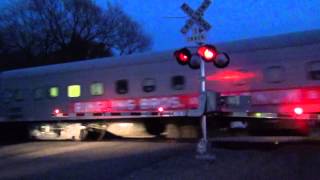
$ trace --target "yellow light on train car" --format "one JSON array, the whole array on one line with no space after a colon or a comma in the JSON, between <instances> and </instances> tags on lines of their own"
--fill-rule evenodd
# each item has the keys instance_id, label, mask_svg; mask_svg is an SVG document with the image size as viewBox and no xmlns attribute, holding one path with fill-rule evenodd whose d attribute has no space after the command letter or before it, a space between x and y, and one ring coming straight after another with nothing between
<instances>
[{"instance_id":1,"label":"yellow light on train car","mask_svg":"<svg viewBox=\"0 0 320 180\"><path fill-rule=\"evenodd\" d=\"M253 115L257 118L262 118L262 113L261 113L258 112Z\"/></svg>"},{"instance_id":2,"label":"yellow light on train car","mask_svg":"<svg viewBox=\"0 0 320 180\"><path fill-rule=\"evenodd\" d=\"M79 85L69 85L68 88L68 97L74 98L75 97L80 97L81 95L81 86Z\"/></svg>"},{"instance_id":3,"label":"yellow light on train car","mask_svg":"<svg viewBox=\"0 0 320 180\"><path fill-rule=\"evenodd\" d=\"M60 96L59 95L59 88L57 87L50 87L49 90L49 96L53 98L56 97Z\"/></svg>"}]
</instances>

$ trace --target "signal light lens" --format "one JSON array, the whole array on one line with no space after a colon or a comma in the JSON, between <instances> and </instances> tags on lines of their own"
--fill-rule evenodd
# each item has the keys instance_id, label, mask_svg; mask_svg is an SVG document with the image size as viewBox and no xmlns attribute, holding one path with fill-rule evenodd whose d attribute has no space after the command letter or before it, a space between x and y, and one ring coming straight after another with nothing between
<instances>
[{"instance_id":1,"label":"signal light lens","mask_svg":"<svg viewBox=\"0 0 320 180\"><path fill-rule=\"evenodd\" d=\"M179 53L179 59L184 62L188 61L188 56L182 53Z\"/></svg>"},{"instance_id":2,"label":"signal light lens","mask_svg":"<svg viewBox=\"0 0 320 180\"><path fill-rule=\"evenodd\" d=\"M216 57L216 58L213 63L214 63L214 65L218 68L224 68L229 65L230 61L230 58L227 53L219 53Z\"/></svg>"},{"instance_id":3,"label":"signal light lens","mask_svg":"<svg viewBox=\"0 0 320 180\"><path fill-rule=\"evenodd\" d=\"M207 49L204 51L204 57L207 59L212 59L214 57L214 53L211 51Z\"/></svg>"},{"instance_id":4,"label":"signal light lens","mask_svg":"<svg viewBox=\"0 0 320 180\"><path fill-rule=\"evenodd\" d=\"M188 64L190 65L188 66L192 69L199 69L200 67L200 65L201 61L199 57L195 56L193 56Z\"/></svg>"},{"instance_id":5,"label":"signal light lens","mask_svg":"<svg viewBox=\"0 0 320 180\"><path fill-rule=\"evenodd\" d=\"M215 47L211 45L203 45L198 48L198 54L201 58L207 62L211 62L215 60L218 55L218 53Z\"/></svg>"},{"instance_id":6,"label":"signal light lens","mask_svg":"<svg viewBox=\"0 0 320 180\"><path fill-rule=\"evenodd\" d=\"M299 107L295 107L297 108L294 108L294 113L297 115L302 115L303 113L303 108Z\"/></svg>"},{"instance_id":7,"label":"signal light lens","mask_svg":"<svg viewBox=\"0 0 320 180\"><path fill-rule=\"evenodd\" d=\"M190 61L192 56L190 51L186 48L185 48L175 51L174 56L175 54L176 60L177 60L179 64L185 65L186 64Z\"/></svg>"}]
</instances>

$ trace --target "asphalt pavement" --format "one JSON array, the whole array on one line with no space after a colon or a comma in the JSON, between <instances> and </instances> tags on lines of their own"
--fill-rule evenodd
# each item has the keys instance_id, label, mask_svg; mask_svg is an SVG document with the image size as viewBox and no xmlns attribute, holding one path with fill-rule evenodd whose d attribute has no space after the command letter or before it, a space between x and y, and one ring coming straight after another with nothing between
<instances>
[{"instance_id":1,"label":"asphalt pavement","mask_svg":"<svg viewBox=\"0 0 320 180\"><path fill-rule=\"evenodd\" d=\"M0 146L0 179L56 179L140 179L233 179L309 179L320 179L319 167L320 163L320 145L316 143L267 144L248 143L250 144L241 144L237 143L226 146L222 143L214 145L212 152L216 157L216 161L206 161L195 159L195 144L182 142L170 141L161 141L155 142L149 141L125 141L82 142L61 141L31 142Z\"/></svg>"}]
</instances>

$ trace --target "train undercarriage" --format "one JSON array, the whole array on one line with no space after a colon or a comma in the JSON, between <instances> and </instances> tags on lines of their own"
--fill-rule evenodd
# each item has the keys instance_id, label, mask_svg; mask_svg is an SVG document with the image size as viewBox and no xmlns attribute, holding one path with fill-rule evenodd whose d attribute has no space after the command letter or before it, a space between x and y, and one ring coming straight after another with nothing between
<instances>
[{"instance_id":1,"label":"train undercarriage","mask_svg":"<svg viewBox=\"0 0 320 180\"><path fill-rule=\"evenodd\" d=\"M166 123L168 124L160 123L153 123L131 122L115 122L111 123L91 123L87 124L83 123L76 123L44 124L33 126L29 128L30 138L38 140L75 140L79 141L88 140L99 140L111 138L162 138L195 138L199 137L199 127L194 124L189 124L181 125L183 124Z\"/></svg>"},{"instance_id":2,"label":"train undercarriage","mask_svg":"<svg viewBox=\"0 0 320 180\"><path fill-rule=\"evenodd\" d=\"M55 122L50 121L44 122L22 122L0 123L0 139L23 138L28 137L26 138L37 140L74 140L78 141L89 140L98 140L116 138L190 138L198 138L200 134L200 127L197 119L193 118L189 119L170 118L168 119L152 119L128 120L106 121L102 120L96 121L83 121L85 120L74 122L67 121Z\"/></svg>"},{"instance_id":3,"label":"train undercarriage","mask_svg":"<svg viewBox=\"0 0 320 180\"><path fill-rule=\"evenodd\" d=\"M91 121L80 121L76 122L64 121L59 122L23 123L13 122L0 124L1 139L22 137L26 137L37 140L74 140L78 141L89 140L98 140L116 138L156 138L192 139L201 138L200 118L179 118L163 118L131 120L121 120L111 121L107 120ZM261 136L268 135L291 135L320 136L320 122L316 120L304 119L267 119L247 118L225 117L220 117L212 115L208 115L208 137L215 137L220 136L257 135Z\"/></svg>"}]
</instances>

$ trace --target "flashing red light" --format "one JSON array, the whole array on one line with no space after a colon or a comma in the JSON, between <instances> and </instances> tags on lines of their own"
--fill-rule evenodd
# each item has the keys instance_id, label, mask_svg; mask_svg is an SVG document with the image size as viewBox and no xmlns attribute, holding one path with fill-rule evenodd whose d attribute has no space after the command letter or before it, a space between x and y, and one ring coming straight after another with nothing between
<instances>
[{"instance_id":1,"label":"flashing red light","mask_svg":"<svg viewBox=\"0 0 320 180\"><path fill-rule=\"evenodd\" d=\"M218 53L215 47L211 45L203 45L198 48L198 54L201 58L207 62L211 62L215 60L218 55Z\"/></svg>"},{"instance_id":2,"label":"flashing red light","mask_svg":"<svg viewBox=\"0 0 320 180\"><path fill-rule=\"evenodd\" d=\"M55 109L54 112L54 114L59 114L60 112L60 110L59 109Z\"/></svg>"},{"instance_id":3,"label":"flashing red light","mask_svg":"<svg viewBox=\"0 0 320 180\"><path fill-rule=\"evenodd\" d=\"M158 113L159 111L160 113L164 111L164 108L163 107L159 107L158 109Z\"/></svg>"},{"instance_id":4,"label":"flashing red light","mask_svg":"<svg viewBox=\"0 0 320 180\"><path fill-rule=\"evenodd\" d=\"M209 75L207 78L207 80L216 81L230 81L239 80L252 79L256 77L256 74L252 72L245 72L234 70L224 70L226 71L222 71Z\"/></svg>"},{"instance_id":5,"label":"flashing red light","mask_svg":"<svg viewBox=\"0 0 320 180\"><path fill-rule=\"evenodd\" d=\"M299 107L295 107L297 108L294 108L294 113L297 115L302 115L304 111L303 112L303 108Z\"/></svg>"},{"instance_id":6,"label":"flashing red light","mask_svg":"<svg viewBox=\"0 0 320 180\"><path fill-rule=\"evenodd\" d=\"M192 56L190 51L186 48L182 48L182 49L175 51L175 53L174 54L179 64L185 65L186 64L190 61Z\"/></svg>"},{"instance_id":7,"label":"flashing red light","mask_svg":"<svg viewBox=\"0 0 320 180\"><path fill-rule=\"evenodd\" d=\"M180 60L184 62L187 62L188 60L188 56L187 55L183 53L179 53L178 55Z\"/></svg>"}]
</instances>

